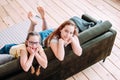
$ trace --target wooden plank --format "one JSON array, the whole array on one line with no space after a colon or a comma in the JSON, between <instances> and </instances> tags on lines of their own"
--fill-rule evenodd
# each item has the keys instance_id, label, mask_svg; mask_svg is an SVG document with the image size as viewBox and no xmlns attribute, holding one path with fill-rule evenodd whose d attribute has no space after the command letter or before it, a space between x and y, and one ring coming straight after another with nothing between
<instances>
[{"instance_id":1,"label":"wooden plank","mask_svg":"<svg viewBox=\"0 0 120 80\"><path fill-rule=\"evenodd\" d=\"M55 3L54 4L58 5L59 8L61 8L62 12L61 10L62 14L63 14L64 11L64 16L67 18L69 18L73 16L79 16L73 11L75 10L73 10L67 6L66 5L63 1L57 0L51 0ZM59 11L59 9L57 10ZM68 4L69 6L69 3Z\"/></svg>"},{"instance_id":2,"label":"wooden plank","mask_svg":"<svg viewBox=\"0 0 120 80\"><path fill-rule=\"evenodd\" d=\"M105 0L103 1L107 3L116 9L120 11L120 0Z\"/></svg>"},{"instance_id":3,"label":"wooden plank","mask_svg":"<svg viewBox=\"0 0 120 80\"><path fill-rule=\"evenodd\" d=\"M50 15L51 14L51 15L55 20L57 23L61 24L61 22L63 22L64 20L60 14L60 13L57 12L56 8L54 7L55 5L51 5L51 4L49 4L49 3L53 3L50 0L47 1L45 0L43 1L45 4L46 5L46 9ZM49 3L48 2L49 2Z\"/></svg>"},{"instance_id":4,"label":"wooden plank","mask_svg":"<svg viewBox=\"0 0 120 80\"><path fill-rule=\"evenodd\" d=\"M6 25L11 26L15 23L14 22L9 15L8 15L3 6L0 6L0 16L2 20Z\"/></svg>"},{"instance_id":5,"label":"wooden plank","mask_svg":"<svg viewBox=\"0 0 120 80\"><path fill-rule=\"evenodd\" d=\"M83 10L85 13L90 15L97 19L96 15L98 14L95 14L92 10L94 9L95 12L96 8L95 10L93 6L92 7L93 9L91 10L89 6L91 5L89 4L87 4L89 3L85 0L85 2L82 2L82 0L73 0L74 5ZM83 4L78 4L81 3Z\"/></svg>"},{"instance_id":6,"label":"wooden plank","mask_svg":"<svg viewBox=\"0 0 120 80\"><path fill-rule=\"evenodd\" d=\"M21 16L17 16L20 15L12 8L10 4L5 5L3 6L5 10L8 14L10 17L11 15L12 20L16 23L18 23L22 21L23 20L19 17Z\"/></svg>"},{"instance_id":7,"label":"wooden plank","mask_svg":"<svg viewBox=\"0 0 120 80\"><path fill-rule=\"evenodd\" d=\"M73 76L74 79L77 80L90 80L81 72L78 73L74 75Z\"/></svg>"},{"instance_id":8,"label":"wooden plank","mask_svg":"<svg viewBox=\"0 0 120 80\"><path fill-rule=\"evenodd\" d=\"M76 16L80 16L85 13L84 10L83 10L79 7L73 4L76 3L72 0L71 1L67 0L63 0L62 3L66 5L69 9L66 8L66 11L69 11L69 14L73 14L71 16L75 15Z\"/></svg>"},{"instance_id":9,"label":"wooden plank","mask_svg":"<svg viewBox=\"0 0 120 80\"><path fill-rule=\"evenodd\" d=\"M108 58L110 62L111 61L112 64L116 66L116 67L120 69L120 61L119 57L115 56L112 52L111 54Z\"/></svg>"},{"instance_id":10,"label":"wooden plank","mask_svg":"<svg viewBox=\"0 0 120 80\"><path fill-rule=\"evenodd\" d=\"M112 51L112 53L120 59L120 54L119 53L120 51L120 47L119 47L115 45L114 44Z\"/></svg>"},{"instance_id":11,"label":"wooden plank","mask_svg":"<svg viewBox=\"0 0 120 80\"><path fill-rule=\"evenodd\" d=\"M28 13L29 11L33 12L34 15L36 15L35 9L34 11L24 0L16 0L17 4L18 2L20 6Z\"/></svg>"},{"instance_id":12,"label":"wooden plank","mask_svg":"<svg viewBox=\"0 0 120 80\"><path fill-rule=\"evenodd\" d=\"M93 66L91 66L94 71L100 76L102 80L116 80L105 68L98 63L94 64ZM104 64L104 63L103 62L103 64Z\"/></svg>"},{"instance_id":13,"label":"wooden plank","mask_svg":"<svg viewBox=\"0 0 120 80\"><path fill-rule=\"evenodd\" d=\"M118 46L120 49L120 40L117 38L116 37L114 44Z\"/></svg>"},{"instance_id":14,"label":"wooden plank","mask_svg":"<svg viewBox=\"0 0 120 80\"><path fill-rule=\"evenodd\" d=\"M5 5L9 3L5 0L0 0L0 5Z\"/></svg>"},{"instance_id":15,"label":"wooden plank","mask_svg":"<svg viewBox=\"0 0 120 80\"><path fill-rule=\"evenodd\" d=\"M74 80L74 78L72 77L68 78L65 80Z\"/></svg>"},{"instance_id":16,"label":"wooden plank","mask_svg":"<svg viewBox=\"0 0 120 80\"><path fill-rule=\"evenodd\" d=\"M62 4L62 2L58 0L52 0L52 4L51 5L55 4L54 5L55 8L56 6L56 12L60 14L58 15L61 15L64 20L68 20L70 17L69 9L70 10L69 8L64 6L64 4ZM63 6L64 8L65 9L62 8ZM72 16L72 13L71 14Z\"/></svg>"},{"instance_id":17,"label":"wooden plank","mask_svg":"<svg viewBox=\"0 0 120 80\"><path fill-rule=\"evenodd\" d=\"M25 10L15 1L17 0L7 0L8 2L12 7L18 14L21 18L22 20L26 20L27 18L27 12L25 12Z\"/></svg>"},{"instance_id":18,"label":"wooden plank","mask_svg":"<svg viewBox=\"0 0 120 80\"><path fill-rule=\"evenodd\" d=\"M102 80L100 76L98 75L97 74L91 67L88 67L88 68L82 71L86 76L87 76L88 80Z\"/></svg>"},{"instance_id":19,"label":"wooden plank","mask_svg":"<svg viewBox=\"0 0 120 80\"><path fill-rule=\"evenodd\" d=\"M100 63L105 69L109 71L109 72L116 80L120 80L120 69L119 69L114 65L110 62L112 61L109 61L107 58L104 63L102 62L100 62Z\"/></svg>"},{"instance_id":20,"label":"wooden plank","mask_svg":"<svg viewBox=\"0 0 120 80\"><path fill-rule=\"evenodd\" d=\"M0 31L1 31L7 28L6 24L5 24L1 18L0 16Z\"/></svg>"}]
</instances>

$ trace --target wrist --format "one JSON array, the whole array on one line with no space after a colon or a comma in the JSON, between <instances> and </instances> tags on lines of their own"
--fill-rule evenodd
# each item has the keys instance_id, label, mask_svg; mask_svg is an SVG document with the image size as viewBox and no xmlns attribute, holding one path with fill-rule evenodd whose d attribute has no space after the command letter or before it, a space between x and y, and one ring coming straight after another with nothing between
<instances>
[{"instance_id":1,"label":"wrist","mask_svg":"<svg viewBox=\"0 0 120 80\"><path fill-rule=\"evenodd\" d=\"M59 39L59 43L60 45L64 45L64 40L63 39Z\"/></svg>"},{"instance_id":2,"label":"wrist","mask_svg":"<svg viewBox=\"0 0 120 80\"><path fill-rule=\"evenodd\" d=\"M33 53L29 55L33 56L36 54Z\"/></svg>"}]
</instances>

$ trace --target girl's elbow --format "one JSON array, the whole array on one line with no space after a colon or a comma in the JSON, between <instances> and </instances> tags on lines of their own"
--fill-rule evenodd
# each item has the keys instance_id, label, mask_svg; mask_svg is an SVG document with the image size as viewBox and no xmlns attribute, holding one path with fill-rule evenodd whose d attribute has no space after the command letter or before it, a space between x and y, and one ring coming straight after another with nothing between
<instances>
[{"instance_id":1,"label":"girl's elbow","mask_svg":"<svg viewBox=\"0 0 120 80\"><path fill-rule=\"evenodd\" d=\"M24 67L23 70L26 72L28 72L29 69Z\"/></svg>"},{"instance_id":2,"label":"girl's elbow","mask_svg":"<svg viewBox=\"0 0 120 80\"><path fill-rule=\"evenodd\" d=\"M43 68L46 69L47 67L47 65L44 65Z\"/></svg>"},{"instance_id":3,"label":"girl's elbow","mask_svg":"<svg viewBox=\"0 0 120 80\"><path fill-rule=\"evenodd\" d=\"M80 51L76 52L77 57L78 56L81 56L82 55L82 51Z\"/></svg>"},{"instance_id":4,"label":"girl's elbow","mask_svg":"<svg viewBox=\"0 0 120 80\"><path fill-rule=\"evenodd\" d=\"M45 69L47 68L48 64L47 60L42 67Z\"/></svg>"},{"instance_id":5,"label":"girl's elbow","mask_svg":"<svg viewBox=\"0 0 120 80\"><path fill-rule=\"evenodd\" d=\"M28 72L29 68L25 65L21 64L22 69L26 72Z\"/></svg>"},{"instance_id":6,"label":"girl's elbow","mask_svg":"<svg viewBox=\"0 0 120 80\"><path fill-rule=\"evenodd\" d=\"M46 69L48 65L48 62L46 62L45 66L44 64L44 69Z\"/></svg>"},{"instance_id":7,"label":"girl's elbow","mask_svg":"<svg viewBox=\"0 0 120 80\"><path fill-rule=\"evenodd\" d=\"M82 52L79 52L78 56L81 56L82 54Z\"/></svg>"},{"instance_id":8,"label":"girl's elbow","mask_svg":"<svg viewBox=\"0 0 120 80\"><path fill-rule=\"evenodd\" d=\"M62 54L58 55L55 55L56 57L59 61L63 61L64 59L64 55L60 55Z\"/></svg>"},{"instance_id":9,"label":"girl's elbow","mask_svg":"<svg viewBox=\"0 0 120 80\"><path fill-rule=\"evenodd\" d=\"M60 61L63 61L64 59L64 57L58 57L59 62Z\"/></svg>"}]
</instances>

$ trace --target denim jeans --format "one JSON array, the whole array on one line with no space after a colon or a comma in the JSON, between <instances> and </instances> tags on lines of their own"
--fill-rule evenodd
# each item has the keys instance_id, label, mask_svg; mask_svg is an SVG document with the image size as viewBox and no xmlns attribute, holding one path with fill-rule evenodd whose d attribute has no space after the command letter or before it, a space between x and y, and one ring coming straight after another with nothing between
<instances>
[{"instance_id":1,"label":"denim jeans","mask_svg":"<svg viewBox=\"0 0 120 80\"><path fill-rule=\"evenodd\" d=\"M55 30L53 29L49 29L39 32L41 39L40 43L42 46L42 47L46 46L44 44L44 40Z\"/></svg>"},{"instance_id":2,"label":"denim jeans","mask_svg":"<svg viewBox=\"0 0 120 80\"><path fill-rule=\"evenodd\" d=\"M0 49L0 54L9 54L10 48L13 46L18 44L7 44Z\"/></svg>"}]
</instances>

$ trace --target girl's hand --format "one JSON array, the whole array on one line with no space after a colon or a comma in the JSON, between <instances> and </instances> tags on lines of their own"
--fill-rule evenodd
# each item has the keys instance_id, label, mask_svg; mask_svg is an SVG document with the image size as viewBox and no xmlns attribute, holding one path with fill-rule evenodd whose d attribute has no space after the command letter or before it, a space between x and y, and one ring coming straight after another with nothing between
<instances>
[{"instance_id":1,"label":"girl's hand","mask_svg":"<svg viewBox=\"0 0 120 80\"><path fill-rule=\"evenodd\" d=\"M36 50L36 53L41 53L43 50L42 46L40 44Z\"/></svg>"},{"instance_id":2,"label":"girl's hand","mask_svg":"<svg viewBox=\"0 0 120 80\"><path fill-rule=\"evenodd\" d=\"M71 36L69 40L65 41L65 46L67 46L67 45L72 43L74 40L74 36Z\"/></svg>"},{"instance_id":3,"label":"girl's hand","mask_svg":"<svg viewBox=\"0 0 120 80\"><path fill-rule=\"evenodd\" d=\"M64 41L61 37L59 40L59 41L62 46L62 44L65 45L66 44L65 39Z\"/></svg>"},{"instance_id":4,"label":"girl's hand","mask_svg":"<svg viewBox=\"0 0 120 80\"><path fill-rule=\"evenodd\" d=\"M27 48L26 48L28 52L32 55L33 54L35 54L35 49L33 49L33 48L28 46Z\"/></svg>"}]
</instances>

